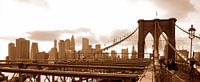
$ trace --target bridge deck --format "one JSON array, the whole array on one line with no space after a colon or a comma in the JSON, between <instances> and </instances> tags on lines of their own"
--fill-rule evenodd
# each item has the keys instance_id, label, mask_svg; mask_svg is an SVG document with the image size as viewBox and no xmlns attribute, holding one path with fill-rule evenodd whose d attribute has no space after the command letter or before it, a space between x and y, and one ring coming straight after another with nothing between
<instances>
[{"instance_id":1,"label":"bridge deck","mask_svg":"<svg viewBox=\"0 0 200 82\"><path fill-rule=\"evenodd\" d=\"M5 64L1 63L0 66L8 67L11 66L17 66L21 65L28 66L36 66L51 67L63 67L78 68L89 68L104 69L117 69L132 70L143 70L146 68L144 67L136 67L128 66L130 67L124 66L100 66L96 65L98 66L88 65L72 65L58 64L25 64L19 63L21 64L17 63L12 63L8 64L4 63Z\"/></svg>"},{"instance_id":2,"label":"bridge deck","mask_svg":"<svg viewBox=\"0 0 200 82\"><path fill-rule=\"evenodd\" d=\"M139 76L139 74L124 74L108 73L103 73L87 72L82 72L70 71L66 71L50 70L44 70L28 69L20 69L14 68L0 67L0 71L5 72L17 73L32 74L47 75L62 76L77 77L88 77L99 78L103 78L118 79L130 79L135 78Z\"/></svg>"}]
</instances>

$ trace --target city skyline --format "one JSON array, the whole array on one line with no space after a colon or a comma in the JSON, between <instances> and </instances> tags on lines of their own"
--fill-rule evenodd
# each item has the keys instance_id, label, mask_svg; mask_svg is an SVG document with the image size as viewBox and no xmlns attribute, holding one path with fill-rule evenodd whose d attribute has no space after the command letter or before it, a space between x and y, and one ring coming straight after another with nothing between
<instances>
[{"instance_id":1,"label":"city skyline","mask_svg":"<svg viewBox=\"0 0 200 82\"><path fill-rule=\"evenodd\" d=\"M187 31L192 23L197 30L196 34L198 35L200 33L199 26L200 28L199 20L200 6L198 5L200 1L196 0L170 0L163 2L159 0L105 0L93 0L95 1L87 0L82 1L77 0L73 1L61 0L57 1L51 0L1 0L0 3L0 27L5 28L0 31L0 52L1 54L0 58L4 58L8 53L7 47L9 42L14 42L16 38L25 38L33 41L37 41L40 46L40 51L48 51L53 45L53 40L55 39L59 40L71 37L72 34L78 42L76 42L80 47L82 36L90 39L92 44L99 43L103 45L106 43L112 43L114 39L118 39L128 34L134 30L138 26L137 21L140 19L168 18L173 17L178 18L177 23ZM178 31L175 37L182 41L180 44L186 44L183 46L178 46L176 47L188 49L190 40L187 35ZM194 50L198 51L199 49L198 47L200 44L196 38L196 44L194 40ZM134 40L130 40L126 43L128 44L138 43ZM181 35L184 34L184 36Z\"/></svg>"},{"instance_id":2,"label":"city skyline","mask_svg":"<svg viewBox=\"0 0 200 82\"><path fill-rule=\"evenodd\" d=\"M57 59L64 60L84 59L108 59L113 61L114 60L120 60L118 59L124 60L128 60L133 59L138 57L138 53L136 50L134 45L132 45L132 49L126 48L117 48L122 51L117 51L112 49L108 51L103 51L99 52L102 48L101 49L101 44L98 44L98 43L92 46L90 43L89 39L85 38L82 38L82 48L77 50L76 48L74 36L72 34L71 39L59 40L58 41L56 40L53 41L54 46L49 49L51 50L45 51L39 51L40 47L37 42L33 42L24 38L18 38L15 43L11 42L8 45L8 54L6 58L10 60L21 60L25 59L36 60L40 59L57 60ZM181 55L185 58L188 57L189 59L188 51L189 53L189 50L181 49L177 50L180 51ZM160 56L164 56L163 55L168 53L167 46L168 45L164 45L164 48L162 53L160 53ZM144 52L149 55L144 55L145 58L149 58L152 53L153 55L153 52ZM195 58L199 58L197 59L198 61L200 56L199 54L198 56L199 52L194 52L195 56ZM178 58L179 60L179 57L180 56L176 55ZM98 54L95 54L96 53Z\"/></svg>"},{"instance_id":3,"label":"city skyline","mask_svg":"<svg viewBox=\"0 0 200 82\"><path fill-rule=\"evenodd\" d=\"M72 34L71 39L59 40L60 41L54 40L53 43L54 41L54 45L48 52L42 51L41 53L39 49L40 47L37 42L33 42L24 38L18 38L15 43L10 42L8 45L8 56L6 56L7 61L8 60L57 60L63 61L78 60L82 60L105 61L125 61L134 59L137 57L137 53L133 45L131 52L133 52L134 53L130 53L128 50L128 48L124 49L121 49L121 52L118 52L114 50L108 51L101 51L101 44L97 44L94 46L91 45L89 39L85 38L82 38L82 49L80 50L76 50L75 40L73 35ZM51 61L47 63L49 63L53 63Z\"/></svg>"},{"instance_id":4,"label":"city skyline","mask_svg":"<svg viewBox=\"0 0 200 82\"><path fill-rule=\"evenodd\" d=\"M200 0L0 0L0 64L0 82L4 81L19 82L46 82L44 81L53 82L110 82L164 82L184 82L200 82L200 4Z\"/></svg>"}]
</instances>

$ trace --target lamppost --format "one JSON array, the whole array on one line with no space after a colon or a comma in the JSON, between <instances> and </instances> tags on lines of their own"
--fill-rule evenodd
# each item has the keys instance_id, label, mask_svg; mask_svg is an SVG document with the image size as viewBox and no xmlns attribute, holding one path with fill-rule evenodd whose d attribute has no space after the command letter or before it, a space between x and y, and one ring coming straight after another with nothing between
<instances>
[{"instance_id":1,"label":"lamppost","mask_svg":"<svg viewBox=\"0 0 200 82\"><path fill-rule=\"evenodd\" d=\"M191 29L190 27L188 31L189 31L189 38L191 39L191 43L190 48L191 46L190 51L190 58L193 58L194 57L194 53L192 56L192 39L196 38L195 37L195 35L194 37L196 29L192 26L194 25L191 25Z\"/></svg>"},{"instance_id":2,"label":"lamppost","mask_svg":"<svg viewBox=\"0 0 200 82\"><path fill-rule=\"evenodd\" d=\"M195 64L194 55L192 52L192 39L196 38L195 37L195 35L194 37L196 29L192 27L194 26L192 24L190 29L189 27L189 31L188 29L189 33L189 37L191 40L191 44L190 48L191 46L190 51L190 59L189 57L190 61L189 59L190 63L190 73L192 82L193 82L193 69L194 69L193 65ZM192 56L192 54L193 54L193 55Z\"/></svg>"}]
</instances>

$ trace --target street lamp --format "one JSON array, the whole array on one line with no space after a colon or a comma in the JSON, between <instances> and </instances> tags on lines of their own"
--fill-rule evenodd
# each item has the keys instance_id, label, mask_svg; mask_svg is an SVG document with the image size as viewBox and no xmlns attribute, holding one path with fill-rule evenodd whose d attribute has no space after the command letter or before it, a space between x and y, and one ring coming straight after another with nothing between
<instances>
[{"instance_id":1,"label":"street lamp","mask_svg":"<svg viewBox=\"0 0 200 82\"><path fill-rule=\"evenodd\" d=\"M194 26L192 24L190 29L189 27L189 31L188 29L189 33L189 37L191 40L191 44L190 48L191 46L190 51L190 58L193 58L194 57L194 53L192 56L192 39L196 38L195 37L195 33L196 29L192 27Z\"/></svg>"},{"instance_id":2,"label":"street lamp","mask_svg":"<svg viewBox=\"0 0 200 82\"><path fill-rule=\"evenodd\" d=\"M192 24L190 29L189 27L189 31L188 29L189 33L189 38L191 39L191 43L190 54L190 65L191 69L190 67L190 73L188 73L192 76L191 77L192 82L193 82L193 77L194 73L193 72L194 68L193 65L195 64L194 55L192 52L192 39L196 38L195 37L195 33L196 29L192 27L194 26ZM193 55L192 56L192 54L193 54Z\"/></svg>"}]
</instances>

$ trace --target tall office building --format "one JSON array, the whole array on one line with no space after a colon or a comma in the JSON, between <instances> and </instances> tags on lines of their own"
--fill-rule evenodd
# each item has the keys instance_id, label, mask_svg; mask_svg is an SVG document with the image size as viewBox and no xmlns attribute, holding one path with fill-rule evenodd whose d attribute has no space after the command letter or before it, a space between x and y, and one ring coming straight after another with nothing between
<instances>
[{"instance_id":1,"label":"tall office building","mask_svg":"<svg viewBox=\"0 0 200 82\"><path fill-rule=\"evenodd\" d=\"M87 50L89 46L89 40L86 38L82 38L82 49L83 51L87 51Z\"/></svg>"},{"instance_id":2,"label":"tall office building","mask_svg":"<svg viewBox=\"0 0 200 82\"><path fill-rule=\"evenodd\" d=\"M111 59L112 61L116 61L117 57L117 52L114 50L112 50L111 53Z\"/></svg>"},{"instance_id":3,"label":"tall office building","mask_svg":"<svg viewBox=\"0 0 200 82\"><path fill-rule=\"evenodd\" d=\"M132 54L131 59L133 59L137 58L136 55L137 57L137 53L133 44L132 50Z\"/></svg>"},{"instance_id":4,"label":"tall office building","mask_svg":"<svg viewBox=\"0 0 200 82\"><path fill-rule=\"evenodd\" d=\"M70 49L74 51L75 51L75 43L74 36L72 35L70 43Z\"/></svg>"},{"instance_id":5,"label":"tall office building","mask_svg":"<svg viewBox=\"0 0 200 82\"><path fill-rule=\"evenodd\" d=\"M40 60L45 60L43 61L38 62L40 63L48 63L48 60L47 60L49 57L49 53L43 52L38 52L37 55L37 59Z\"/></svg>"},{"instance_id":6,"label":"tall office building","mask_svg":"<svg viewBox=\"0 0 200 82\"><path fill-rule=\"evenodd\" d=\"M57 48L57 40L54 40L54 48Z\"/></svg>"},{"instance_id":7,"label":"tall office building","mask_svg":"<svg viewBox=\"0 0 200 82\"><path fill-rule=\"evenodd\" d=\"M86 38L82 38L82 48L80 56L81 59L86 59L87 57L88 50L89 46L89 40Z\"/></svg>"},{"instance_id":8,"label":"tall office building","mask_svg":"<svg viewBox=\"0 0 200 82\"><path fill-rule=\"evenodd\" d=\"M100 44L96 44L95 47L96 51L100 51L101 49L101 45Z\"/></svg>"},{"instance_id":9,"label":"tall office building","mask_svg":"<svg viewBox=\"0 0 200 82\"><path fill-rule=\"evenodd\" d=\"M65 59L70 60L75 58L75 54L74 56L75 52L74 54L73 50L65 50L66 55Z\"/></svg>"},{"instance_id":10,"label":"tall office building","mask_svg":"<svg viewBox=\"0 0 200 82\"><path fill-rule=\"evenodd\" d=\"M75 40L73 35L72 35L70 43L70 48L71 52L70 52L72 60L73 59L77 58L76 57L75 42Z\"/></svg>"},{"instance_id":11,"label":"tall office building","mask_svg":"<svg viewBox=\"0 0 200 82\"><path fill-rule=\"evenodd\" d=\"M16 48L14 43L9 43L8 46L8 55L9 59L8 57L9 60L14 60L16 57L15 58L16 50L15 51Z\"/></svg>"},{"instance_id":12,"label":"tall office building","mask_svg":"<svg viewBox=\"0 0 200 82\"><path fill-rule=\"evenodd\" d=\"M65 50L70 50L70 41L71 40L67 39L65 41Z\"/></svg>"},{"instance_id":13,"label":"tall office building","mask_svg":"<svg viewBox=\"0 0 200 82\"><path fill-rule=\"evenodd\" d=\"M128 48L124 49L121 50L122 54L122 60L128 60Z\"/></svg>"},{"instance_id":14,"label":"tall office building","mask_svg":"<svg viewBox=\"0 0 200 82\"><path fill-rule=\"evenodd\" d=\"M50 49L52 50L49 51L49 55L48 60L57 60L58 58L58 53L56 45L57 47L57 42L58 41L54 40L54 47ZM56 62L50 61L47 63L54 63Z\"/></svg>"},{"instance_id":15,"label":"tall office building","mask_svg":"<svg viewBox=\"0 0 200 82\"><path fill-rule=\"evenodd\" d=\"M166 60L168 57L169 52L168 51L169 48L167 47L169 47L167 43L164 48L164 53L163 51L164 57ZM151 57L152 59L153 55L152 53ZM176 56L176 58L177 58L177 57Z\"/></svg>"},{"instance_id":16,"label":"tall office building","mask_svg":"<svg viewBox=\"0 0 200 82\"><path fill-rule=\"evenodd\" d=\"M95 47L96 52L95 50L96 55L95 53L95 59L97 60L101 58L102 58L102 51L100 51L101 49L101 45L100 44L96 44Z\"/></svg>"},{"instance_id":17,"label":"tall office building","mask_svg":"<svg viewBox=\"0 0 200 82\"><path fill-rule=\"evenodd\" d=\"M94 48L93 50L92 45L88 45L87 50L85 52L86 54L85 55L86 59L93 59L94 57L94 52L93 54Z\"/></svg>"},{"instance_id":18,"label":"tall office building","mask_svg":"<svg viewBox=\"0 0 200 82\"><path fill-rule=\"evenodd\" d=\"M48 60L57 60L58 59L58 55L57 48L53 47L53 49L52 47L49 53L49 57Z\"/></svg>"},{"instance_id":19,"label":"tall office building","mask_svg":"<svg viewBox=\"0 0 200 82\"><path fill-rule=\"evenodd\" d=\"M66 58L65 55L65 44L64 40L60 40L59 43L59 49L58 58L61 59L65 59Z\"/></svg>"},{"instance_id":20,"label":"tall office building","mask_svg":"<svg viewBox=\"0 0 200 82\"><path fill-rule=\"evenodd\" d=\"M73 35L70 42L70 39L66 39L65 42L65 59L74 59L75 57L75 41Z\"/></svg>"},{"instance_id":21,"label":"tall office building","mask_svg":"<svg viewBox=\"0 0 200 82\"><path fill-rule=\"evenodd\" d=\"M34 59L32 60L37 59L37 55L39 51L38 48L38 43L34 42L33 42L31 46L31 50L30 57L31 55L30 59Z\"/></svg>"},{"instance_id":22,"label":"tall office building","mask_svg":"<svg viewBox=\"0 0 200 82\"><path fill-rule=\"evenodd\" d=\"M103 52L103 61L105 62L110 60L112 58L109 56L109 52Z\"/></svg>"},{"instance_id":23,"label":"tall office building","mask_svg":"<svg viewBox=\"0 0 200 82\"><path fill-rule=\"evenodd\" d=\"M20 39L16 39L16 59L29 59L29 53L30 45L30 41L28 40L23 39L25 38L18 38Z\"/></svg>"}]
</instances>

